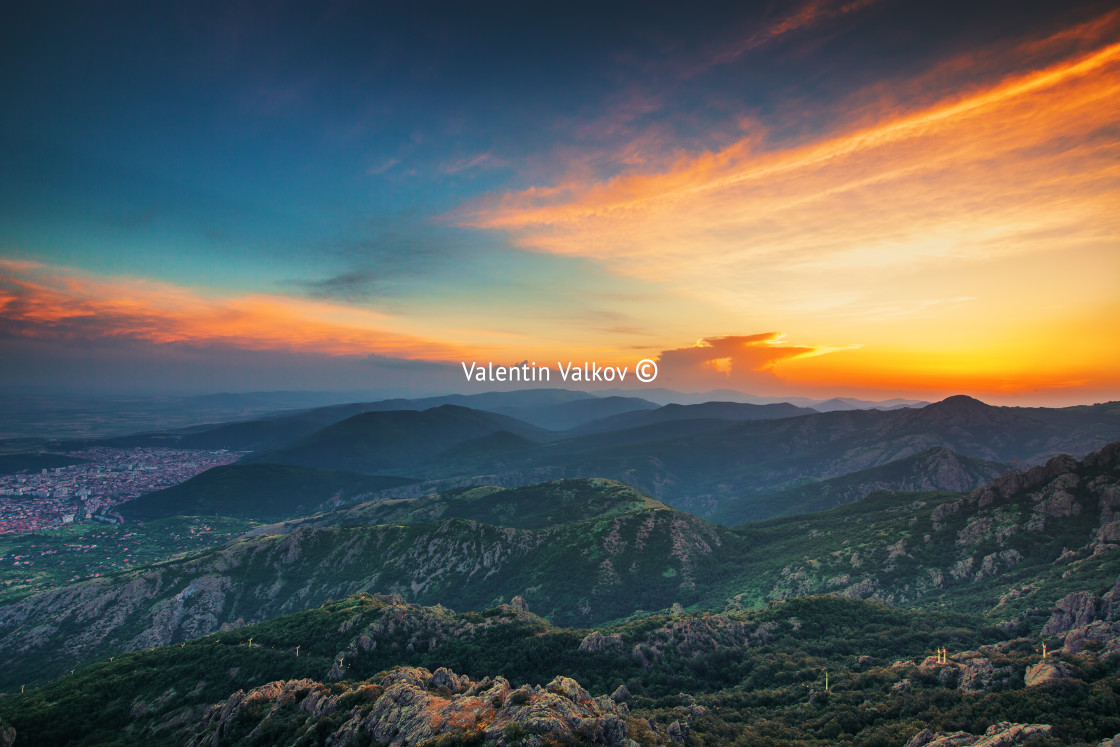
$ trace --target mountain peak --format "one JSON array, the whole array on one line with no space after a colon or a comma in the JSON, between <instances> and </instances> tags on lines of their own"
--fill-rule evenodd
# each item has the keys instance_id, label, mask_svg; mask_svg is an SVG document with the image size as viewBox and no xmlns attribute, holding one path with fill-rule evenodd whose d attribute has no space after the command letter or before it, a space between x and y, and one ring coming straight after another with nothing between
<instances>
[{"instance_id":1,"label":"mountain peak","mask_svg":"<svg viewBox=\"0 0 1120 747\"><path fill-rule=\"evenodd\" d=\"M999 409L967 395L955 395L916 410L923 419L966 421L974 422L990 420Z\"/></svg>"},{"instance_id":2,"label":"mountain peak","mask_svg":"<svg viewBox=\"0 0 1120 747\"><path fill-rule=\"evenodd\" d=\"M977 399L967 395L961 394L948 397L940 402L934 403L926 407L936 407L940 406L945 407L962 408L966 407L975 408L990 408L991 406Z\"/></svg>"}]
</instances>

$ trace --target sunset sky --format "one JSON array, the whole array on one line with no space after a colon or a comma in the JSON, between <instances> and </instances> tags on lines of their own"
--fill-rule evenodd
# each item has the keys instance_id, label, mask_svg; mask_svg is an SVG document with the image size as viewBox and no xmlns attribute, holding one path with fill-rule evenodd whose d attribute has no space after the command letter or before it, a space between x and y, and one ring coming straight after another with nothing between
<instances>
[{"instance_id":1,"label":"sunset sky","mask_svg":"<svg viewBox=\"0 0 1120 747\"><path fill-rule=\"evenodd\" d=\"M493 389L465 381L460 362L659 362L657 386L692 392L729 388L760 396L939 399L960 392L1001 404L1075 404L1120 399L1120 11L1113 2L908 3L897 0L813 0L757 3L14 3L0 28L0 389L52 388L92 392L194 392L303 389L425 394Z\"/></svg>"}]
</instances>

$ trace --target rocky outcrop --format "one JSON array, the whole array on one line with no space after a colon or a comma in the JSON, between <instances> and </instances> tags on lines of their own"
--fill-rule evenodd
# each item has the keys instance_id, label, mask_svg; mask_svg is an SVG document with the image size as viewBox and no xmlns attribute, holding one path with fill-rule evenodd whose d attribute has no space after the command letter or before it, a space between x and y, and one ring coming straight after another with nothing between
<instances>
[{"instance_id":1,"label":"rocky outcrop","mask_svg":"<svg viewBox=\"0 0 1120 747\"><path fill-rule=\"evenodd\" d=\"M1094 654L1101 658L1120 658L1120 622L1111 622L1098 620L1084 626L1071 630L1066 634L1062 650L1069 654L1079 654L1086 651L1092 645Z\"/></svg>"},{"instance_id":2,"label":"rocky outcrop","mask_svg":"<svg viewBox=\"0 0 1120 747\"><path fill-rule=\"evenodd\" d=\"M965 651L950 656L943 662L936 656L928 656L918 666L924 671L938 673L938 678L943 684L951 685L955 679L957 689L968 692L984 691L1008 683L1013 672L1013 667L1009 664L997 664L980 651Z\"/></svg>"},{"instance_id":3,"label":"rocky outcrop","mask_svg":"<svg viewBox=\"0 0 1120 747\"><path fill-rule=\"evenodd\" d=\"M1072 676L1070 667L1061 661L1046 659L1027 667L1024 677L1025 685L1029 687L1044 685L1061 680L1068 679Z\"/></svg>"},{"instance_id":4,"label":"rocky outcrop","mask_svg":"<svg viewBox=\"0 0 1120 747\"><path fill-rule=\"evenodd\" d=\"M969 692L984 691L996 686L1005 684L1009 681L1014 667L1008 665L998 666L988 658L976 652L967 652L959 655L958 667L960 671L960 677L958 681L958 689Z\"/></svg>"},{"instance_id":5,"label":"rocky outcrop","mask_svg":"<svg viewBox=\"0 0 1120 747\"><path fill-rule=\"evenodd\" d=\"M761 645L772 637L776 624L771 621L750 625L740 620L720 615L702 615L693 617L676 617L666 624L648 632L644 639L634 645L630 651L646 666L670 650L676 656L691 657L710 653L723 648L738 646Z\"/></svg>"},{"instance_id":6,"label":"rocky outcrop","mask_svg":"<svg viewBox=\"0 0 1120 747\"><path fill-rule=\"evenodd\" d=\"M604 635L596 630L586 636L581 642L578 650L587 653L597 653L608 650L619 651L623 648L623 640L620 634Z\"/></svg>"},{"instance_id":7,"label":"rocky outcrop","mask_svg":"<svg viewBox=\"0 0 1120 747\"><path fill-rule=\"evenodd\" d=\"M965 584L989 587L999 603L989 611L998 623L1021 617L1026 608L1054 604L1054 589L1070 590L1068 585L1056 583L1058 577L1069 578L1113 557L1099 558L1107 552L1120 557L1120 465L1116 464L1120 446L1109 446L1079 462L1068 456L1059 456L1022 474L1008 472L986 487L944 502L940 496L917 496L910 502L891 505L885 496L873 508L843 516L844 523L867 522L881 530L854 542L846 525L842 543L823 541L820 551L786 563L767 579L766 598L775 601L816 594L831 594L870 599L901 606L928 603L934 598L951 599L946 592ZM1104 614L1087 607L1088 599L1072 598L1063 602L1070 607L1056 616L1046 635L1057 635ZM1007 587L1014 576L1042 581L1013 594ZM807 521L807 531L825 530L821 538L828 538L827 526ZM1083 539L1058 543L1057 536ZM1023 597L1033 597L1027 606Z\"/></svg>"},{"instance_id":8,"label":"rocky outcrop","mask_svg":"<svg viewBox=\"0 0 1120 747\"><path fill-rule=\"evenodd\" d=\"M1069 593L1057 603L1051 617L1042 630L1044 635L1057 635L1087 624L1094 620L1097 612L1097 606L1095 596L1086 591Z\"/></svg>"},{"instance_id":9,"label":"rocky outcrop","mask_svg":"<svg viewBox=\"0 0 1120 747\"><path fill-rule=\"evenodd\" d=\"M1002 722L990 726L983 735L974 735L966 732L936 733L929 729L924 729L909 740L904 747L1009 747L1023 743L1029 738L1036 735L1050 735L1052 728L1049 724L1026 724Z\"/></svg>"},{"instance_id":10,"label":"rocky outcrop","mask_svg":"<svg viewBox=\"0 0 1120 747\"><path fill-rule=\"evenodd\" d=\"M407 747L452 734L497 745L539 745L561 743L597 744L612 747L632 747L637 744L629 739L626 709L605 696L594 698L572 679L558 676L545 687L525 686L513 689L503 677L487 678L472 684L466 677L442 668L434 674L423 668L401 667L393 669L377 683L361 682L349 686L329 685L305 679L269 683L253 690L234 693L224 702L213 705L193 728L188 741L192 747L233 743L293 743L304 740L341 746L373 743ZM336 715L324 731L322 719L331 714L345 714L341 719Z\"/></svg>"},{"instance_id":11,"label":"rocky outcrop","mask_svg":"<svg viewBox=\"0 0 1120 747\"><path fill-rule=\"evenodd\" d=\"M1095 595L1088 591L1071 593L1057 602L1049 620L1042 630L1042 634L1061 636L1063 640L1062 651L1074 655L1090 651L1096 656L1102 658L1120 658L1120 585L1120 578L1116 584L1098 599Z\"/></svg>"}]
</instances>

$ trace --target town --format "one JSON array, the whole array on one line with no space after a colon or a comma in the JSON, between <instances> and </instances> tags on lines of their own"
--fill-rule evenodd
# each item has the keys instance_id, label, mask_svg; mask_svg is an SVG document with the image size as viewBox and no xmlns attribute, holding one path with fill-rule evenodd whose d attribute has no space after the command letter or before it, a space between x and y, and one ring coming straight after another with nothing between
<instances>
[{"instance_id":1,"label":"town","mask_svg":"<svg viewBox=\"0 0 1120 747\"><path fill-rule=\"evenodd\" d=\"M178 484L210 468L235 462L243 456L241 452L188 450L160 448L120 448L99 447L63 453L67 457L88 460L78 464L26 473L0 475L0 534L33 531L88 521L119 524L124 519L111 510L113 506L144 494Z\"/></svg>"}]
</instances>

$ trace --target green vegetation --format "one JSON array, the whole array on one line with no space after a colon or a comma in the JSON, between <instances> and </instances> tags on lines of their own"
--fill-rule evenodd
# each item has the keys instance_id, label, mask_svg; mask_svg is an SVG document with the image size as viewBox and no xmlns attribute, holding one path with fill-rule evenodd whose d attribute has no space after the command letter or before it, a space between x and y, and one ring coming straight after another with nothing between
<instances>
[{"instance_id":1,"label":"green vegetation","mask_svg":"<svg viewBox=\"0 0 1120 747\"><path fill-rule=\"evenodd\" d=\"M448 667L473 679L501 675L515 683L544 684L559 674L574 678L596 695L626 685L634 712L659 724L689 723L691 744L901 744L922 728L979 733L998 721L1043 721L1055 727L1047 743L1092 744L1120 732L1120 681L1106 641L1088 644L1087 655L1062 652L1059 640L1038 637L1056 602L1071 592L1089 592L1101 609L1120 572L1115 506L1120 498L1120 448L1111 447L1079 463L1067 457L968 494L938 491L884 492L828 511L724 528L668 507L618 482L597 479L556 481L522 488L472 487L412 500L380 500L256 530L223 546L33 597L4 608L0 623L0 717L33 743L117 738L126 743L174 743L208 708L236 691L277 679L309 677L344 692L394 666ZM1067 672L1050 684L1027 687L1024 679L1042 641ZM943 668L921 662L942 646L954 661ZM294 727L281 717L267 738L282 742ZM74 673L19 696L18 686L44 682L75 667ZM316 733L323 738L340 723L324 716ZM124 654L160 642L170 646Z\"/></svg>"},{"instance_id":2,"label":"green vegetation","mask_svg":"<svg viewBox=\"0 0 1120 747\"><path fill-rule=\"evenodd\" d=\"M233 517L266 521L276 521L306 515L388 489L412 483L412 479L318 470L301 467L265 464L243 464L237 463L213 468L173 487L147 494L119 506L118 511L130 521L143 521L180 515Z\"/></svg>"},{"instance_id":3,"label":"green vegetation","mask_svg":"<svg viewBox=\"0 0 1120 747\"><path fill-rule=\"evenodd\" d=\"M413 524L453 518L480 522L497 526L527 529L544 529L594 518L604 519L639 510L668 508L631 487L615 481L598 479L552 481L513 489L490 486L467 487L413 499L389 499L373 501L294 523L290 526L339 526L394 523Z\"/></svg>"},{"instance_id":4,"label":"green vegetation","mask_svg":"<svg viewBox=\"0 0 1120 747\"><path fill-rule=\"evenodd\" d=\"M75 524L41 532L0 535L0 603L10 603L34 593L56 588L85 579L101 577L182 557L207 548L225 544L255 526L250 521L217 517L175 517L137 525Z\"/></svg>"},{"instance_id":5,"label":"green vegetation","mask_svg":"<svg viewBox=\"0 0 1120 747\"><path fill-rule=\"evenodd\" d=\"M1096 551L1092 534L1101 514L1100 497L1117 483L1116 464L1079 465L1069 459L1021 479L1034 482L983 500L954 493L884 493L825 512L773 520L729 530L664 506L619 483L602 480L560 481L518 489L472 488L415 500L376 501L300 522L264 527L222 548L74 587L73 593L43 600L0 621L0 649L17 650L27 625L40 625L34 654L3 658L0 683L43 681L91 658L129 649L135 640L180 641L216 630L221 625L268 619L362 591L398 593L413 602L479 610L519 596L554 625L582 628L678 605L691 610L752 609L776 601L823 593L874 599L921 610L958 610L1021 626L1039 625L1057 600L1073 591L1106 592L1120 574L1120 554ZM90 613L110 617L112 625L91 629L84 621Z\"/></svg>"},{"instance_id":6,"label":"green vegetation","mask_svg":"<svg viewBox=\"0 0 1120 747\"><path fill-rule=\"evenodd\" d=\"M957 493L879 493L858 502L822 512L743 525L737 529L752 547L765 549L749 556L754 575L740 602L748 607L762 601L820 593L847 593L925 609L955 609L1012 621L1032 608L1041 615L1058 599L1072 591L1089 590L1099 595L1109 589L1120 574L1120 555L1114 552L1096 553L1092 540L1100 521L1099 480L1116 480L1114 466L1081 469L1078 484L1065 491L1046 483L981 506ZM1063 515L1049 515L1038 503L1059 491L1068 492L1073 502Z\"/></svg>"},{"instance_id":7,"label":"green vegetation","mask_svg":"<svg viewBox=\"0 0 1120 747\"><path fill-rule=\"evenodd\" d=\"M1044 715L1063 744L1095 743L1120 731L1120 681L1112 667L1075 662L1077 681L1025 689L1021 673L1038 658L1027 641L1018 641L972 617L960 614L907 612L872 603L826 597L793 600L744 614L651 616L601 629L624 643L597 651L580 651L580 643L590 631L555 628L540 618L506 607L462 614L361 595L263 623L173 646L123 655L91 664L47 686L0 698L0 714L28 744L173 744L181 741L180 728L194 726L209 704L222 703L230 693L272 681L306 677L329 683L340 692L393 666L447 667L474 680L501 674L514 684L544 684L559 674L575 678L593 694L605 694L625 683L635 714L662 724L689 719L695 744L817 744L898 745L923 728L980 733L999 720L1031 722ZM964 692L941 670L916 665L941 645L953 652L982 648L995 664L1008 667L1009 676L982 692ZM716 631L726 637L717 645L697 631ZM282 721L273 725L279 743L286 729ZM824 672L829 672L829 692L824 691ZM341 722L326 720L327 733Z\"/></svg>"}]
</instances>

